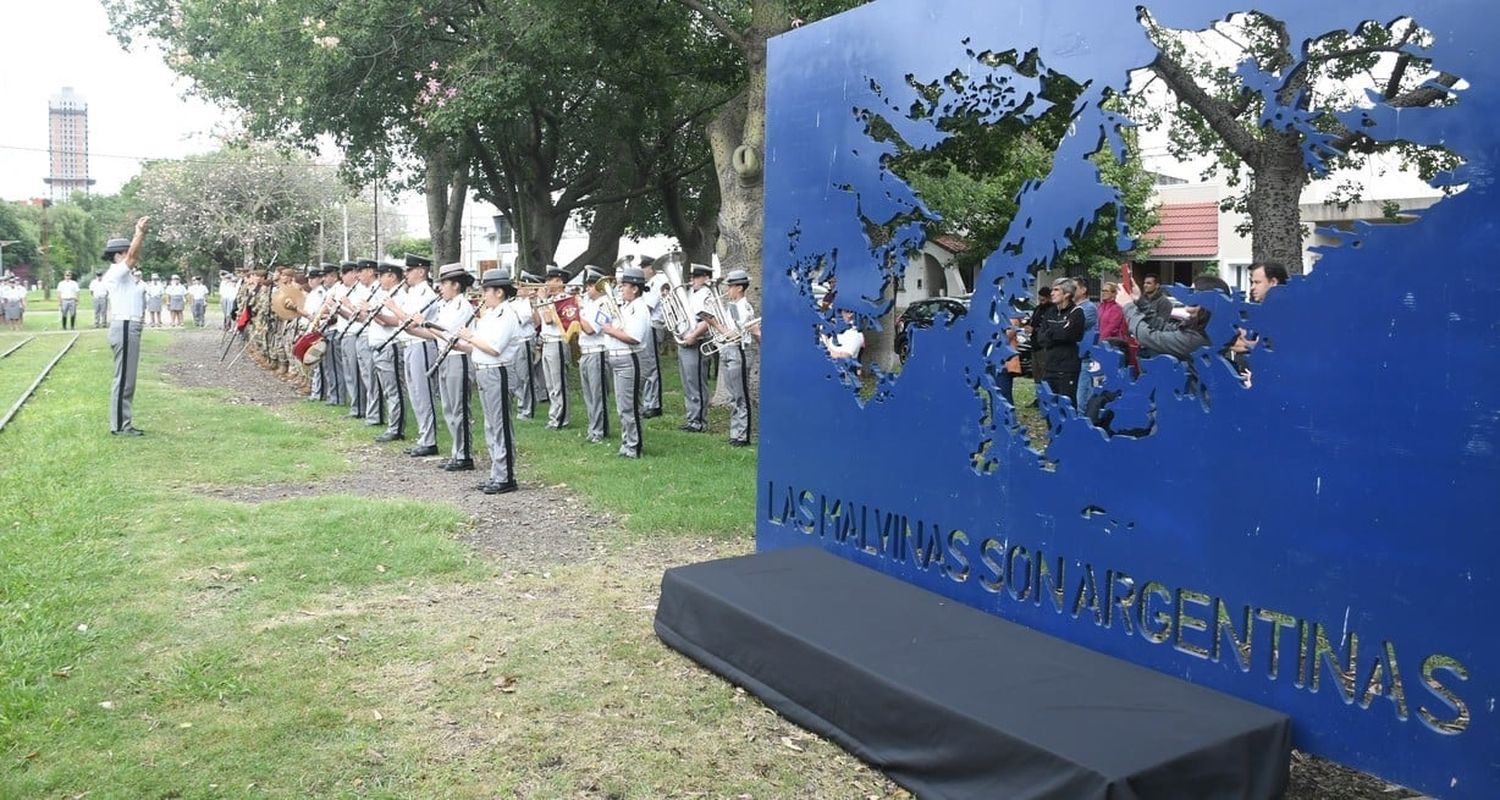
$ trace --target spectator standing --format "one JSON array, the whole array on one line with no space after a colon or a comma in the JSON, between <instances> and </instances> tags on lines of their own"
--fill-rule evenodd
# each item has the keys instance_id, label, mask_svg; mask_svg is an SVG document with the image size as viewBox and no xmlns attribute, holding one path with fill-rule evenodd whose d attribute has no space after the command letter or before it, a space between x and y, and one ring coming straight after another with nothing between
<instances>
[{"instance_id":1,"label":"spectator standing","mask_svg":"<svg viewBox=\"0 0 1500 800\"><path fill-rule=\"evenodd\" d=\"M1073 299L1075 304L1084 316L1085 326L1083 338L1079 343L1080 359L1080 368L1076 401L1076 407L1080 410L1085 409L1093 388L1090 373L1092 361L1090 350L1098 342L1099 319L1098 308L1089 298L1088 286L1086 280L1077 280Z\"/></svg>"},{"instance_id":2,"label":"spectator standing","mask_svg":"<svg viewBox=\"0 0 1500 800\"><path fill-rule=\"evenodd\" d=\"M1063 278L1054 281L1051 290L1052 306L1042 318L1036 332L1036 352L1041 352L1046 360L1042 378L1054 394L1076 401L1080 368L1079 345L1084 336L1085 322L1083 313L1073 301L1078 287L1072 279Z\"/></svg>"}]
</instances>

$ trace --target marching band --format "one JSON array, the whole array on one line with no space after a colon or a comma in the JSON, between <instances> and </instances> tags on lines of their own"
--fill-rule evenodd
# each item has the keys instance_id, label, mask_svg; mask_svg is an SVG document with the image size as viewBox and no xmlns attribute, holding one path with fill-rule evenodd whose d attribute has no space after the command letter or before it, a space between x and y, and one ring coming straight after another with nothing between
<instances>
[{"instance_id":1,"label":"marching band","mask_svg":"<svg viewBox=\"0 0 1500 800\"><path fill-rule=\"evenodd\" d=\"M618 427L620 458L639 459L645 454L642 420L662 414L659 347L670 338L681 368L686 414L681 430L697 433L708 430L708 361L719 358L730 402L729 445L748 446L752 434L747 351L760 340L759 319L746 295L750 280L745 270L730 270L722 282L712 281L713 269L673 253L663 258L621 259L610 272L589 265L575 275L553 263L541 277L492 268L476 279L461 263L439 267L433 288L431 259L408 254L403 262L359 261L317 265L304 272L278 266L274 286L266 269L221 276L233 299L226 303L228 330L242 332L252 359L298 385L308 401L348 408L348 416L383 429L374 439L380 443L407 439L407 401L414 415L412 457L437 456L437 417L440 410L452 444L440 467L447 471L475 470L471 400L478 393L489 468L481 490L490 495L517 490L513 417L531 419L543 389L548 403L547 430L571 427L568 392L576 342L579 384L585 407L585 439L604 443Z\"/></svg>"}]
</instances>

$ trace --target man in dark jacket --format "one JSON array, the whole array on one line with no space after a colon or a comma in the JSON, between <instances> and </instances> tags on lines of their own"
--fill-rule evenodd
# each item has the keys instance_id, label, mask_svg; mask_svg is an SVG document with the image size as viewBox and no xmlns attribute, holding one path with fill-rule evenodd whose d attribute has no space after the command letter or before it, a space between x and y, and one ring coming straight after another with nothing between
<instances>
[{"instance_id":1,"label":"man in dark jacket","mask_svg":"<svg viewBox=\"0 0 1500 800\"><path fill-rule=\"evenodd\" d=\"M1051 289L1051 307L1040 316L1035 335L1035 352L1045 355L1043 380L1054 393L1073 401L1077 394L1077 386L1081 362L1078 347L1085 333L1086 323L1084 315L1074 302L1076 284L1072 279L1062 278L1053 282Z\"/></svg>"}]
</instances>

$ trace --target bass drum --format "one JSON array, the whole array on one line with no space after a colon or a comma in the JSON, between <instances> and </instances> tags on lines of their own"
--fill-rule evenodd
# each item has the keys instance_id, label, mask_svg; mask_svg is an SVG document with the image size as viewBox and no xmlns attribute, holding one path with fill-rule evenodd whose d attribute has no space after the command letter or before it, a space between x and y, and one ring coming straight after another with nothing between
<instances>
[{"instance_id":1,"label":"bass drum","mask_svg":"<svg viewBox=\"0 0 1500 800\"><path fill-rule=\"evenodd\" d=\"M327 343L322 334L317 331L313 331L302 335L295 340L292 350L293 356L306 366L314 366L320 362L327 349Z\"/></svg>"}]
</instances>

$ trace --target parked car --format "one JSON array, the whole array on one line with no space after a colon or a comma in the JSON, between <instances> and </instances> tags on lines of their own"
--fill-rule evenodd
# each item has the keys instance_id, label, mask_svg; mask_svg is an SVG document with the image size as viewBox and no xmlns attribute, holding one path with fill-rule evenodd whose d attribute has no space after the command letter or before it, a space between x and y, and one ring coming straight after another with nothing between
<instances>
[{"instance_id":1,"label":"parked car","mask_svg":"<svg viewBox=\"0 0 1500 800\"><path fill-rule=\"evenodd\" d=\"M910 355L912 344L912 335L916 330L930 328L941 318L945 319L944 324L948 326L968 313L968 302L966 298L936 297L916 301L907 306L897 317L894 335L894 350L900 360L904 363Z\"/></svg>"}]
</instances>

